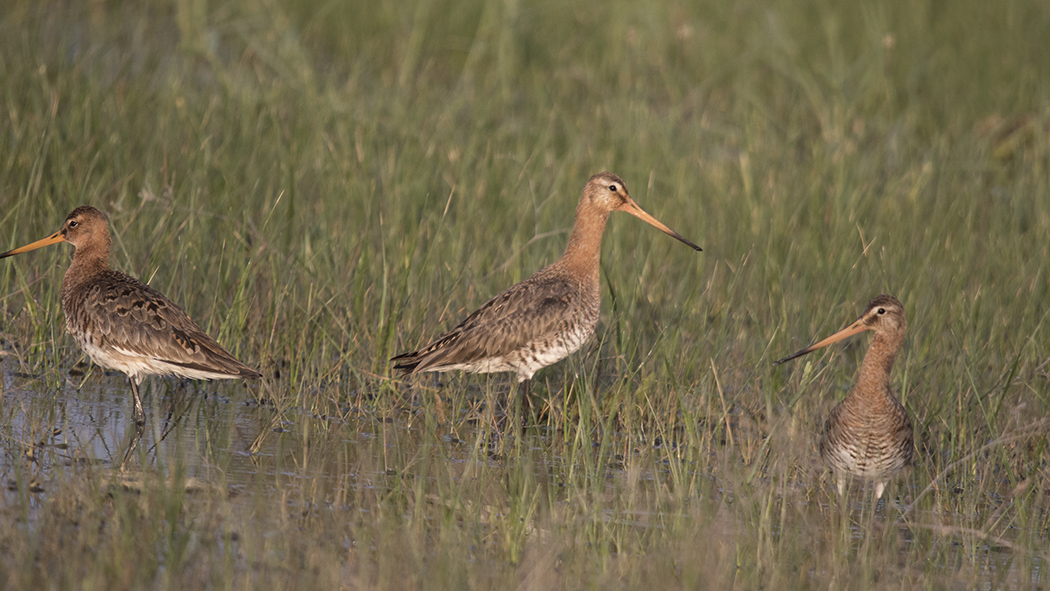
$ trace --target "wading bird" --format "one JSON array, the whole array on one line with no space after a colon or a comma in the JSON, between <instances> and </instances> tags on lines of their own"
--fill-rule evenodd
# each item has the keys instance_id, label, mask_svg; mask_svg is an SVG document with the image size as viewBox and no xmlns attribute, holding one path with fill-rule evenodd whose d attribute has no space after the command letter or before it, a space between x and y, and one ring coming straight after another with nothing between
<instances>
[{"instance_id":1,"label":"wading bird","mask_svg":"<svg viewBox=\"0 0 1050 591\"><path fill-rule=\"evenodd\" d=\"M875 335L862 363L858 380L849 395L833 408L826 421L819 446L820 455L825 463L835 474L840 495L844 495L847 475L852 475L875 482L876 498L881 498L887 479L912 462L914 450L912 426L907 413L890 388L890 373L905 336L907 327L902 304L894 296L880 295L870 302L858 320L831 336L774 363L778 365L866 330L872 330Z\"/></svg>"},{"instance_id":2,"label":"wading bird","mask_svg":"<svg viewBox=\"0 0 1050 591\"><path fill-rule=\"evenodd\" d=\"M561 360L577 350L593 335L598 320L601 296L599 270L601 240L610 213L624 210L698 251L700 247L690 242L646 212L631 198L623 181L613 173L603 172L591 177L584 188L576 210L574 226L565 252L558 260L491 299L448 332L420 349L394 356L395 368L406 374L430 371L438 372L461 370L476 373L515 372L521 385L523 407L527 411L530 405L530 379L536 371Z\"/></svg>"},{"instance_id":3,"label":"wading bird","mask_svg":"<svg viewBox=\"0 0 1050 591\"><path fill-rule=\"evenodd\" d=\"M94 362L101 366L123 372L129 377L134 398L135 422L140 425L146 421L138 389L142 379L146 375L172 375L195 379L258 378L261 374L240 362L200 329L186 313L157 290L126 274L112 270L109 266L111 239L107 220L104 214L93 207L81 206L68 215L61 230L48 237L0 255L4 258L61 242L70 242L75 248L73 259L63 278L61 295L67 330Z\"/></svg>"}]
</instances>

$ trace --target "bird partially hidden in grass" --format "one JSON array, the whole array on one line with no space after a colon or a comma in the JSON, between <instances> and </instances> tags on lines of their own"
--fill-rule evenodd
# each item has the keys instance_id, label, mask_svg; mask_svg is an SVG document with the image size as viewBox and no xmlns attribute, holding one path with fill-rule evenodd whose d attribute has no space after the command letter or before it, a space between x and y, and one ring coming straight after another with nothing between
<instances>
[{"instance_id":1,"label":"bird partially hidden in grass","mask_svg":"<svg viewBox=\"0 0 1050 591\"><path fill-rule=\"evenodd\" d=\"M623 180L608 171L591 176L584 188L576 210L574 226L565 252L558 260L489 300L450 331L417 350L401 354L393 358L394 368L406 374L460 370L476 373L515 372L521 386L523 410L528 413L530 406L530 379L537 370L560 361L577 350L593 335L599 316L601 294L599 271L601 241L609 215L615 211L624 211L633 215L698 251L700 247L687 240L646 212L631 198Z\"/></svg>"},{"instance_id":2,"label":"bird partially hidden in grass","mask_svg":"<svg viewBox=\"0 0 1050 591\"><path fill-rule=\"evenodd\" d=\"M59 231L46 238L1 254L3 258L62 242L70 242L75 248L73 259L63 278L61 295L67 330L94 362L103 367L121 371L128 376L133 394L135 422L140 425L146 422L138 387L145 375L172 375L195 379L258 378L262 375L235 358L206 333L179 307L154 288L126 274L112 270L109 266L111 239L107 219L103 213L91 206L80 206L70 213Z\"/></svg>"},{"instance_id":3,"label":"bird partially hidden in grass","mask_svg":"<svg viewBox=\"0 0 1050 591\"><path fill-rule=\"evenodd\" d=\"M908 327L901 302L891 295L881 295L870 301L858 320L836 333L773 364L778 365L834 343L866 330L872 330L875 335L862 363L857 382L848 396L833 408L825 423L819 446L821 458L835 474L840 495L845 495L846 478L850 475L875 482L876 499L881 497L888 479L912 462L914 451L912 426L908 414L890 388L890 374Z\"/></svg>"}]
</instances>

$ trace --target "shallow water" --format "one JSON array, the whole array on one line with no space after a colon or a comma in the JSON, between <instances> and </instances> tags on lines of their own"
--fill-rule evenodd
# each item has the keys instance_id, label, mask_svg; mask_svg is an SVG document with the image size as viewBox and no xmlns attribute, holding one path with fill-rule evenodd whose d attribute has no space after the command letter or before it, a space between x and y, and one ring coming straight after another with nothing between
<instances>
[{"instance_id":1,"label":"shallow water","mask_svg":"<svg viewBox=\"0 0 1050 591\"><path fill-rule=\"evenodd\" d=\"M12 371L9 364L3 364L5 427L19 442L53 450L54 459L119 467L135 430L131 415L131 390L122 374L91 375L78 387L70 376L57 390L38 377ZM146 381L142 389L148 418L139 445L149 450L149 457L170 461L178 459L196 476L202 476L206 466L185 442L193 440L203 424L223 426L237 436L232 445L244 444L245 450L252 440L242 441L252 428L250 416L232 411L236 405L223 395L231 392L230 385L222 385L219 396L205 394L196 384L170 379L155 379Z\"/></svg>"},{"instance_id":2,"label":"shallow water","mask_svg":"<svg viewBox=\"0 0 1050 591\"><path fill-rule=\"evenodd\" d=\"M718 474L717 460L706 466L689 465L695 488L682 503L668 502L666 464L619 455L605 459L599 487L572 486L588 478L567 462L559 435L541 430L528 436L519 455L502 455L498 445L478 443L486 434L470 423L435 430L423 413L384 418L363 414L334 419L314 417L293 408L280 417L273 407L257 404L252 384L149 378L142 388L148 421L139 436L131 420L131 393L122 374L69 375L57 388L36 376L23 374L11 359L0 359L3 382L3 409L0 418L0 479L7 487L0 495L13 508L19 495L30 495L29 508L42 509L53 491L76 489L76 480L103 482L107 489L139 493L160 475L178 474L189 496L185 507L209 508L218 500L228 527L243 534L219 536L239 554L252 555L239 540L252 535L272 543L290 536L329 540L347 553L356 550L363 525L386 531L384 522L398 523L422 515L428 527L444 533L443 519L484 539L506 534L506 521L521 523L523 537L542 547L554 534L571 535L580 517L580 490L601 491L584 501L586 518L628 539L671 535L686 523L702 523L707 535L722 535L744 546L764 520L752 508L774 508L783 515L768 528L774 544L792 544L792 539L809 540L816 546L788 551L810 563L823 544L835 548L833 530L844 531L850 551L862 556L868 547L892 540L885 553L900 556L902 564L923 555L925 576L935 575L948 587L978 583L989 589L1001 585L1038 588L1042 582L1040 557L1024 560L1010 549L972 538L958 527L930 536L926 530L896 523L901 505L883 501L871 512L867 497L853 496L845 512L836 498L808 498L805 483L784 486L765 479L744 487L737 478ZM526 520L516 517L517 505L539 489L555 508L554 513ZM914 523L973 523L973 516L930 512L913 514ZM844 574L825 567L811 570L810 577L834 582ZM564 507L570 523L556 522L557 507ZM1045 528L1035 535L1047 544ZM30 510L27 523L35 523L34 510ZM767 501L772 489L778 500Z\"/></svg>"}]
</instances>

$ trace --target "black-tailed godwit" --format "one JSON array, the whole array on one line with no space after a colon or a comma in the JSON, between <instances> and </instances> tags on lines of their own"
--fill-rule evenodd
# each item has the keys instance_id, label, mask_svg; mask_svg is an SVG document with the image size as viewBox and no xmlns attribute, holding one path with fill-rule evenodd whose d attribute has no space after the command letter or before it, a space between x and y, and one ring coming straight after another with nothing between
<instances>
[{"instance_id":1,"label":"black-tailed godwit","mask_svg":"<svg viewBox=\"0 0 1050 591\"><path fill-rule=\"evenodd\" d=\"M902 304L892 295L880 295L870 302L859 319L840 331L802 350L775 362L778 365L866 330L876 333L862 363L858 380L848 396L833 408L826 421L819 446L820 455L827 466L836 474L839 493L844 496L847 476L851 475L875 482L876 499L881 497L888 479L912 462L914 450L912 426L908 414L890 388L890 373L906 333L907 325Z\"/></svg>"},{"instance_id":2,"label":"black-tailed godwit","mask_svg":"<svg viewBox=\"0 0 1050 591\"><path fill-rule=\"evenodd\" d=\"M262 374L240 362L203 331L186 313L157 290L126 274L112 270L109 266L111 239L107 220L103 213L93 207L81 206L68 215L61 230L48 237L0 255L3 258L61 242L70 242L75 248L73 259L63 278L61 295L67 330L94 362L101 366L121 371L129 377L134 398L135 422L141 424L145 419L138 387L143 377L149 375L171 375L196 379L257 378Z\"/></svg>"},{"instance_id":3,"label":"black-tailed godwit","mask_svg":"<svg viewBox=\"0 0 1050 591\"><path fill-rule=\"evenodd\" d=\"M460 370L477 373L515 372L521 385L524 407L529 407L530 379L537 370L561 360L577 350L593 335L599 316L601 294L599 271L601 241L610 212L617 211L630 213L698 251L700 247L687 240L646 212L631 198L623 181L615 174L604 172L591 177L584 188L576 210L574 226L565 252L558 260L488 301L451 330L420 349L394 356L395 368L406 374Z\"/></svg>"}]
</instances>

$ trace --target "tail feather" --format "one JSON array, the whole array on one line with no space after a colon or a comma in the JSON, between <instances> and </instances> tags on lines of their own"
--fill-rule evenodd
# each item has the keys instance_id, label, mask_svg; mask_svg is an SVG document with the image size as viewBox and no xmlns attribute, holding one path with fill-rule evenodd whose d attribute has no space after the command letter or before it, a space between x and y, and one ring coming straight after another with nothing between
<instances>
[{"instance_id":1,"label":"tail feather","mask_svg":"<svg viewBox=\"0 0 1050 591\"><path fill-rule=\"evenodd\" d=\"M393 368L405 375L415 373L416 369L422 361L419 355L420 351L413 351L397 355L389 360L393 362L396 362Z\"/></svg>"}]
</instances>

